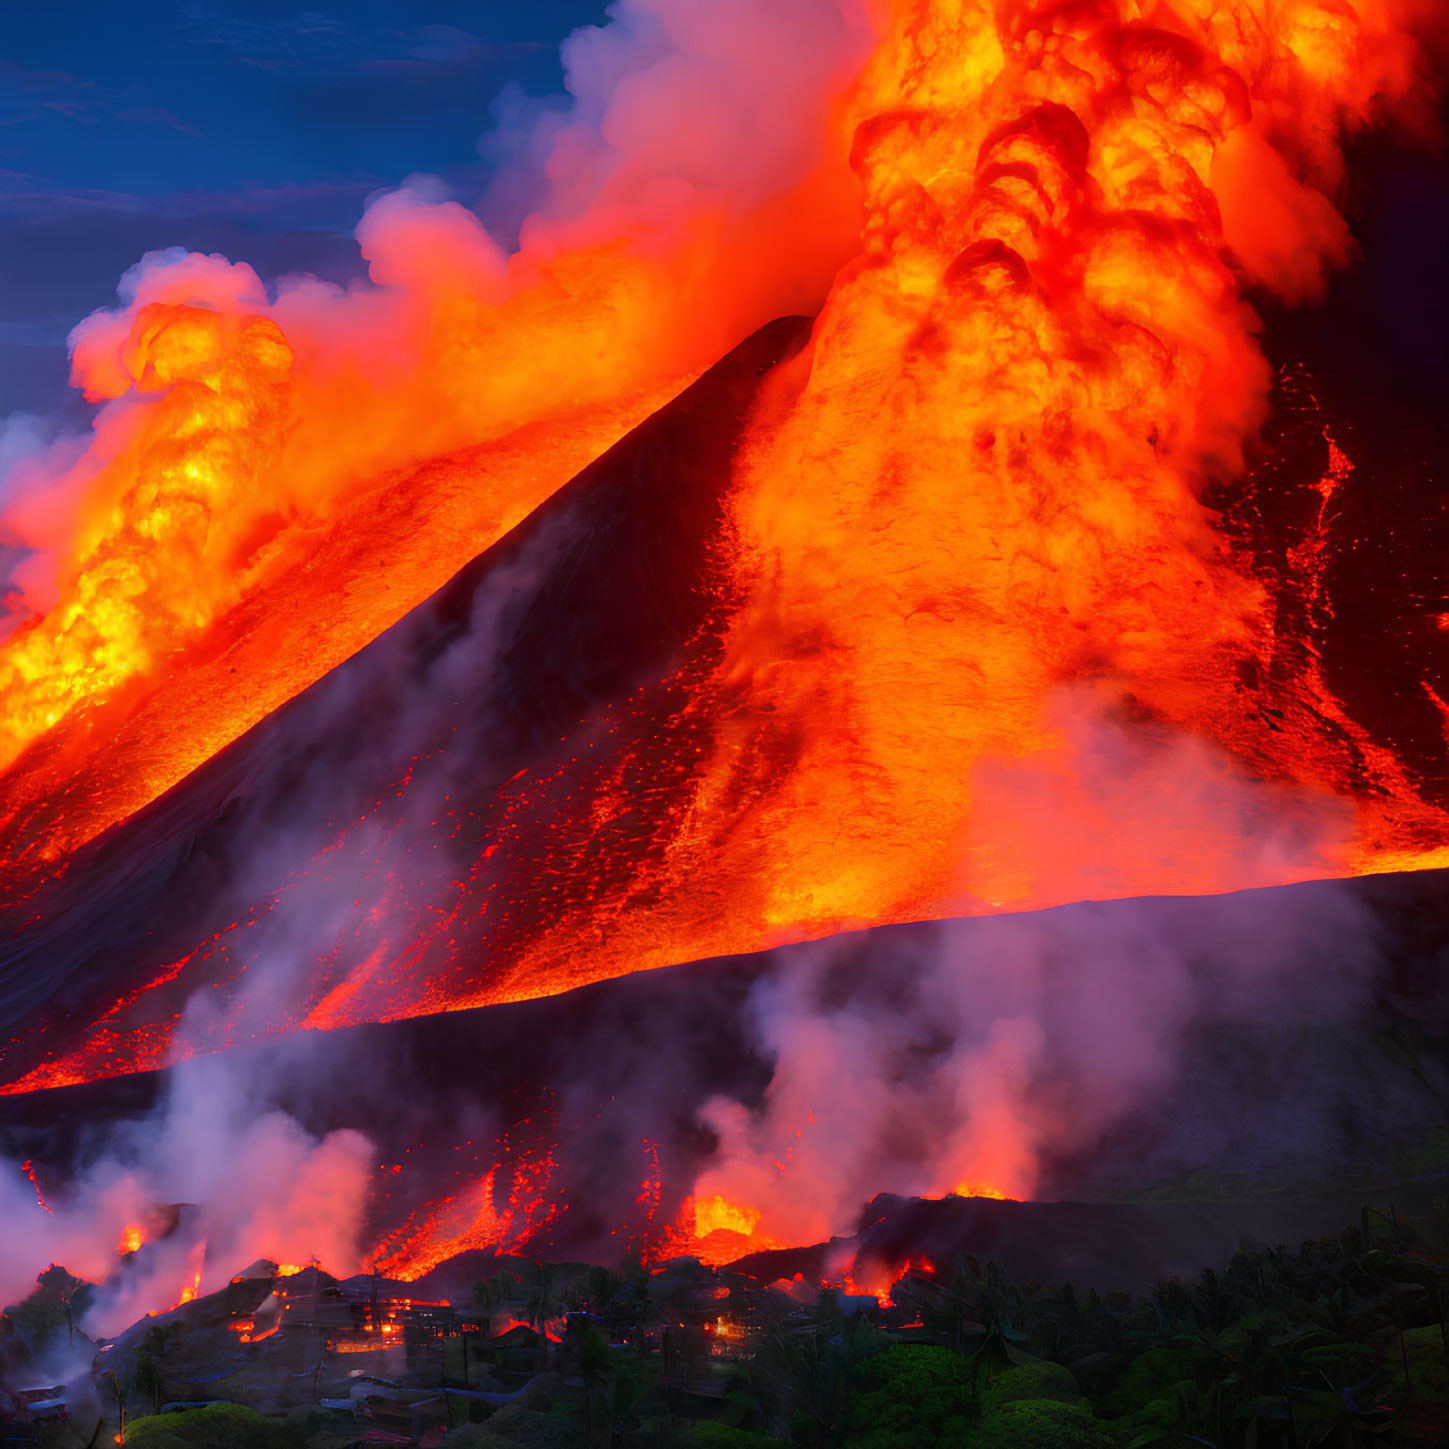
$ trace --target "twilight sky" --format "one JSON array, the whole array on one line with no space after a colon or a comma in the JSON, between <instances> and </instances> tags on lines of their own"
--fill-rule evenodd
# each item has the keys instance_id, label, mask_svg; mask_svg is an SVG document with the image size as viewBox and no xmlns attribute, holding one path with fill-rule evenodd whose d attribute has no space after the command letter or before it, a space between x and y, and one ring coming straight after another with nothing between
<instances>
[{"instance_id":1,"label":"twilight sky","mask_svg":"<svg viewBox=\"0 0 1449 1449\"><path fill-rule=\"evenodd\" d=\"M247 261L266 279L299 269L339 283L365 274L352 233L369 194L419 171L440 176L464 204L478 204L491 174L493 107L502 90L563 102L558 44L574 27L605 22L605 0L349 0L331 10L298 8L288 0L223 0L125 5L109 0L0 0L0 472L5 418L18 411L51 414L78 425L89 414L66 385L66 335L91 310L113 303L120 274L149 250L177 246ZM1326 334L1305 350L1333 358L1344 322L1373 341L1377 377L1391 397L1436 392L1449 374L1449 272L1441 265L1449 232L1449 179L1442 150L1407 149L1380 136L1366 138L1350 178L1347 212L1365 253L1334 285L1331 306L1299 315L1297 325ZM519 217L482 208L483 219L506 245ZM1449 66L1449 36L1438 59Z\"/></svg>"},{"instance_id":2,"label":"twilight sky","mask_svg":"<svg viewBox=\"0 0 1449 1449\"><path fill-rule=\"evenodd\" d=\"M177 245L250 262L265 278L300 269L340 282L364 272L351 234L369 193L419 171L442 176L466 204L477 201L491 169L478 141L491 127L490 105L506 85L540 98L562 91L557 43L575 26L604 21L604 0L537 0L527 5L491 0L352 0L337 9L300 9L282 0L227 0L217 3L120 5L99 0L0 0L0 419L17 410L50 411L66 401L66 334L90 310L113 302L120 274L148 250Z\"/></svg>"}]
</instances>

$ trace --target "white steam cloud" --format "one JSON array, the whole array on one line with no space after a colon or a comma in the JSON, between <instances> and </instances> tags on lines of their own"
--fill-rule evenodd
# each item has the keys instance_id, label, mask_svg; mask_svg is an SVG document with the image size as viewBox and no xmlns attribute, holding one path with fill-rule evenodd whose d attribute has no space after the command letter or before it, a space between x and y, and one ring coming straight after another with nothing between
<instances>
[{"instance_id":1,"label":"white steam cloud","mask_svg":"<svg viewBox=\"0 0 1449 1449\"><path fill-rule=\"evenodd\" d=\"M358 1269L358 1240L374 1163L372 1146L360 1132L344 1129L316 1137L271 1104L247 1061L217 1055L180 1063L172 1070L168 1097L150 1118L114 1133L103 1150L45 1209L15 1163L0 1174L0 1218L6 1229L5 1251L0 1256L0 1302L14 1302L28 1294L38 1273L52 1262L103 1286L83 1325L91 1335L115 1335L148 1311L170 1307L190 1287L203 1294L214 1291L257 1258L317 1257L330 1271L345 1274ZM119 1273L123 1238L129 1228L155 1231L158 1207L187 1205L171 1235L148 1245Z\"/></svg>"},{"instance_id":2,"label":"white steam cloud","mask_svg":"<svg viewBox=\"0 0 1449 1449\"><path fill-rule=\"evenodd\" d=\"M760 1213L759 1233L785 1243L807 1243L852 1230L864 1199L879 1191L932 1197L954 1192L1027 1198L1048 1191L1053 1160L1093 1158L1111 1131L1160 1111L1180 1082L1192 1034L1217 1024L1273 1023L1275 1032L1361 1017L1380 958L1366 910L1343 887L1319 885L1197 898L1122 900L847 935L791 949L789 966L756 986L750 1005L760 1051L775 1062L774 1075L759 1109L719 1097L700 1116L721 1140L716 1157L695 1185L696 1198L720 1197ZM1319 1081L1312 1090L1317 1107L1274 1126L1275 1140L1296 1141L1309 1165L1334 1159L1334 1085ZM1224 1169L1222 1140L1185 1139L1174 1144L1172 1161L1134 1165L1168 1175L1202 1166ZM1285 838L1266 830L1258 845L1275 861Z\"/></svg>"}]
</instances>

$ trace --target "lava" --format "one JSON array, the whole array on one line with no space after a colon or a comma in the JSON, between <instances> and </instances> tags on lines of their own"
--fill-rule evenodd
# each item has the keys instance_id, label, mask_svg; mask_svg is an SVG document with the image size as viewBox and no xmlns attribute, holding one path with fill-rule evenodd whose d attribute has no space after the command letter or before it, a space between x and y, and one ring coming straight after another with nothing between
<instances>
[{"instance_id":1,"label":"lava","mask_svg":"<svg viewBox=\"0 0 1449 1449\"><path fill-rule=\"evenodd\" d=\"M44 1211L53 1216L53 1211L46 1202L38 1180L32 1160L27 1159L22 1165L22 1170L29 1179L34 1188L37 1204Z\"/></svg>"},{"instance_id":2,"label":"lava","mask_svg":"<svg viewBox=\"0 0 1449 1449\"><path fill-rule=\"evenodd\" d=\"M374 1247L370 1257L373 1270L403 1281L416 1280L447 1259L468 1250L519 1251L546 1229L567 1206L555 1200L550 1187L556 1168L551 1122L527 1118L495 1144L496 1161L480 1174L462 1166L458 1190L441 1199L420 1205Z\"/></svg>"},{"instance_id":3,"label":"lava","mask_svg":"<svg viewBox=\"0 0 1449 1449\"><path fill-rule=\"evenodd\" d=\"M709 1266L719 1267L752 1253L779 1248L786 1245L758 1229L764 1213L756 1207L731 1201L721 1194L716 1193L685 1201L678 1218L676 1230L669 1243L669 1251L695 1257Z\"/></svg>"},{"instance_id":4,"label":"lava","mask_svg":"<svg viewBox=\"0 0 1449 1449\"><path fill-rule=\"evenodd\" d=\"M1411 42L1378 0L1033 6L896 0L863 75L842 64L817 150L846 134L863 213L858 253L839 270L804 351L764 377L689 589L708 596L638 683L550 696L524 732L559 745L484 776L451 763L457 724L442 705L415 752L349 781L308 846L253 889L230 925L167 948L43 1063L14 1072L8 1091L86 1081L297 1027L324 1029L547 994L629 971L888 922L1037 907L1090 897L1209 892L1449 862L1449 818L1404 761L1353 718L1322 667L1327 536L1355 464L1325 427L1315 517L1270 579L1210 501L1245 470L1274 385L1251 296L1311 300L1350 248L1338 211L1341 134L1410 111L1421 89ZM417 215L405 196L363 229L379 283L438 266L438 288L384 329L425 359L414 373L369 379L355 351L340 359L301 303L271 302L231 271L159 275L77 337L77 377L107 408L69 490L83 500L53 603L0 646L5 774L0 836L9 904L39 910L78 849L212 764L243 734L398 622L680 386L780 288L744 287L682 341L660 311L708 294L733 230L711 214L662 256L626 235L503 255L456 213ZM552 1151L529 1149L473 1174L376 1245L378 1269L412 1279L463 1248L523 1247L565 1208L551 1197ZM1032 1167L1010 1110L980 1105L950 1180L979 1197L1030 1193ZM704 1256L774 1244L774 1226L733 1183L715 1181L673 1230ZM297 989L277 998L242 978L326 903L326 949L304 936ZM203 986L231 1008L177 1036L189 995ZM785 210L794 218L830 179L815 172ZM639 1199L648 1222L660 1203L657 1172ZM331 446L373 403L378 419Z\"/></svg>"},{"instance_id":5,"label":"lava","mask_svg":"<svg viewBox=\"0 0 1449 1449\"><path fill-rule=\"evenodd\" d=\"M1125 3L1049 15L1007 5L940 14L902 3L846 104L865 216L860 255L840 271L805 354L769 385L738 463L715 612L729 617L648 700L579 722L572 748L487 801L410 797L411 765L387 786L411 821L377 823L410 859L400 873L369 827L317 855L250 911L265 915L298 878L360 867L370 891L289 1016L319 1028L528 997L632 970L881 922L1043 905L1085 896L1214 891L1443 860L1449 825L1392 753L1369 738L1332 694L1315 652L1313 550L1278 584L1301 601L1302 633L1220 531L1203 499L1213 481L1240 471L1270 383L1244 285L1329 256L1338 233L1323 220L1338 158L1330 138L1413 88L1406 41L1371 7L1355 18L1300 4L1259 25L1250 6L1144 21ZM56 787L80 747L39 740L6 781L11 859L45 861L136 807L340 658L458 564L460 554L428 549L426 578L399 568L389 506L372 493L341 508L323 547L349 526L376 540L351 555L346 578L386 575L389 595L365 619L303 590L282 548L259 560L226 652L172 671L178 681L128 718L102 756ZM159 433L196 387L220 410L238 378L283 366L274 318L232 319L157 299L118 315L80 355L100 389L163 387L144 423ZM104 1007L83 1048L12 1077L12 1090L82 1080L165 1061L179 1018L159 993L124 1032ZM143 448L120 496L143 500L230 466L241 435L267 449L271 432L234 421L201 429L207 453ZM518 498L483 490L494 522L472 536L475 547L558 485L561 470L537 472L553 420L518 445L532 490ZM435 532L436 491L463 466L447 458L386 489ZM1255 186L1294 197L1277 250L1238 223ZM527 286L498 302L497 343L538 316ZM244 949L186 977L187 986L233 982L251 954ZM423 880L415 867L447 840L463 848L447 881ZM1351 465L1328 438L1319 524ZM130 738L165 770L154 778L116 754ZM227 721L173 706L196 687ZM494 856L521 814L523 850ZM225 1032L225 1043L277 1028L272 1020ZM40 620L12 649L58 625Z\"/></svg>"},{"instance_id":6,"label":"lava","mask_svg":"<svg viewBox=\"0 0 1449 1449\"><path fill-rule=\"evenodd\" d=\"M372 284L344 291L306 276L285 277L269 289L247 264L175 250L150 254L121 280L119 308L95 312L71 333L72 381L100 409L79 453L69 442L28 463L0 521L2 541L39 552L15 576L28 615L0 646L0 767L14 763L0 815L0 863L53 861L139 808L398 619L755 325L821 295L850 246L856 213L840 123L830 109L868 53L869 30L852 14L788 5L675 29L670 66L649 46L625 56L615 34L587 29L571 37L564 59L581 114L550 146L546 186L510 257L472 214L425 177L373 197L355 232ZM667 146L655 113L673 106L689 73L712 98L709 112L671 119Z\"/></svg>"},{"instance_id":7,"label":"lava","mask_svg":"<svg viewBox=\"0 0 1449 1449\"><path fill-rule=\"evenodd\" d=\"M0 811L0 892L11 900L63 864L68 853L138 810L365 644L445 583L481 546L501 534L670 395L668 384L552 422L520 427L501 439L375 479L332 509L325 526L294 524L284 540L283 518L273 518L274 547L248 538L257 555L240 574L212 568L204 550L191 547L190 568L218 574L204 590L173 569L154 536L164 521L115 511L114 538L97 544L94 565L78 572L74 598L26 624L0 646L11 755L45 723L46 733L6 771ZM208 469L214 479L221 465L201 462L166 435L169 409L154 417L162 483ZM245 477L280 466L257 451L267 442L239 424L225 445L246 459L227 459ZM201 500L184 496L171 510L214 550L224 547ZM110 605L95 618L85 602L90 592L119 593L126 568L141 574L127 583L129 606ZM166 512L156 498L162 484L134 480L121 503ZM160 608L149 574L174 581L176 607ZM198 448L222 447L209 436ZM249 397L231 410L245 415Z\"/></svg>"},{"instance_id":8,"label":"lava","mask_svg":"<svg viewBox=\"0 0 1449 1449\"><path fill-rule=\"evenodd\" d=\"M740 556L751 598L739 614L717 682L730 722L689 806L691 869L754 885L759 938L788 938L853 924L1052 904L1076 897L1207 891L1443 861L1449 821L1344 715L1305 640L1295 669L1271 597L1216 530L1201 497L1211 480L1243 470L1245 445L1262 419L1269 378L1218 197L1223 146L1254 117L1299 174L1330 184L1335 163L1323 126L1361 123L1401 72L1399 42L1377 9L1296 5L1267 18L1246 5L1142 18L1134 5L1100 4L1063 11L903 4L863 83L853 159L867 200L863 255L841 273L789 395L759 416L740 473ZM1329 439L1324 507L1350 465ZM1313 248L1312 234L1281 237L1284 249Z\"/></svg>"}]
</instances>

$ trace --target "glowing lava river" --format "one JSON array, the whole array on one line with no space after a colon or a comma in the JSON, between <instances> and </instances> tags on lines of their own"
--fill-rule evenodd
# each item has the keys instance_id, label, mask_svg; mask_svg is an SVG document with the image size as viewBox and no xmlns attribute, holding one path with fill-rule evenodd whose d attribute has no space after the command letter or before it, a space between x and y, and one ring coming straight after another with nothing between
<instances>
[{"instance_id":1,"label":"glowing lava river","mask_svg":"<svg viewBox=\"0 0 1449 1449\"><path fill-rule=\"evenodd\" d=\"M1408 463L1401 417L1342 387L1303 329L1355 252L1343 207L1363 135L1428 136L1438 99L1411 25L1388 0L842 4L790 118L804 140L745 200L681 184L647 225L626 208L631 152L582 215L538 218L509 258L463 207L404 189L374 201L358 230L372 290L271 289L224 259L167 255L72 335L74 380L99 407L85 445L35 461L35 485L0 523L36 570L0 649L0 1082L20 1237L39 1257L103 1279L124 1243L159 1242L154 1293L209 1291L258 1255L419 1277L463 1250L696 1253L716 1263L847 1234L876 1193L992 1200L1108 1195L1145 1163L1189 1175L1195 1049L1293 1013L1307 972L1334 980L1301 1020L1344 1024L1367 1001L1398 1011L1409 940L1439 940L1434 868L1449 864L1449 670L1441 434L1422 422ZM1215 1153L1330 1186L1343 1178L1337 1138L1286 1153L1328 1099L1310 1096ZM143 1229L159 1201L197 1215Z\"/></svg>"}]
</instances>

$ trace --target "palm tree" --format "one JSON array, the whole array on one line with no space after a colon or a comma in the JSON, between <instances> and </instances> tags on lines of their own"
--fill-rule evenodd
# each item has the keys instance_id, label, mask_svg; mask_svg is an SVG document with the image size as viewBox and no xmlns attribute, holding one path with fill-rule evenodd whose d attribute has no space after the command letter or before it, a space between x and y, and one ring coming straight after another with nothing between
<instances>
[{"instance_id":1,"label":"palm tree","mask_svg":"<svg viewBox=\"0 0 1449 1449\"><path fill-rule=\"evenodd\" d=\"M538 1265L538 1275L533 1286L533 1319L539 1335L539 1372L546 1371L548 1364L548 1347L547 1320L552 1301L556 1270L553 1264L540 1261Z\"/></svg>"}]
</instances>

